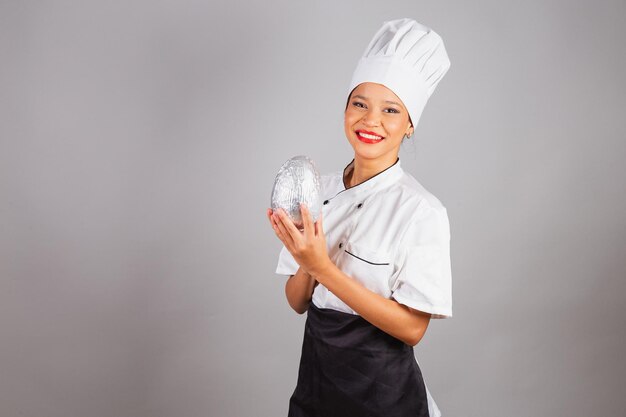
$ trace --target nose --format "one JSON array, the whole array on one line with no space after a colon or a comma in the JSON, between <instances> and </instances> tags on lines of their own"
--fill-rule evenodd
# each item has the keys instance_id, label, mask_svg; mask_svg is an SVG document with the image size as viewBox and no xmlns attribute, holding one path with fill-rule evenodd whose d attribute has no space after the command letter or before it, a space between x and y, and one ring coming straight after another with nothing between
<instances>
[{"instance_id":1,"label":"nose","mask_svg":"<svg viewBox=\"0 0 626 417\"><path fill-rule=\"evenodd\" d=\"M380 123L380 118L377 113L371 110L369 110L363 115L362 122L367 126L378 126Z\"/></svg>"}]
</instances>

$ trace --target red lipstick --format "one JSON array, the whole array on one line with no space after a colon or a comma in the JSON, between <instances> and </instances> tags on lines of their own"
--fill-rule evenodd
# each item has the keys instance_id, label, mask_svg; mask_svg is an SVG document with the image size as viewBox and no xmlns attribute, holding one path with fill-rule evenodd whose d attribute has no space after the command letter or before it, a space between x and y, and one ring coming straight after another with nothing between
<instances>
[{"instance_id":1,"label":"red lipstick","mask_svg":"<svg viewBox=\"0 0 626 417\"><path fill-rule=\"evenodd\" d=\"M371 144L375 144L380 142L385 138L373 132L368 131L359 129L355 132L359 140L365 143ZM381 139L375 139L367 138L362 136L361 133L362 133L379 137Z\"/></svg>"}]
</instances>

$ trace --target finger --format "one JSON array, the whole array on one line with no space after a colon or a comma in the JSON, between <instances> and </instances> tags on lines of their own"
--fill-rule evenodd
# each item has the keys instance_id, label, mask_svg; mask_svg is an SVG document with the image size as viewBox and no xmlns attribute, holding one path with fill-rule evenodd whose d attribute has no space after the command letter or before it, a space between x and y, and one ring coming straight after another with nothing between
<instances>
[{"instance_id":1,"label":"finger","mask_svg":"<svg viewBox=\"0 0 626 417\"><path fill-rule=\"evenodd\" d=\"M323 224L323 219L322 210L320 210L318 218L316 222L315 223L315 232L316 236L320 236L324 235Z\"/></svg>"},{"instance_id":2,"label":"finger","mask_svg":"<svg viewBox=\"0 0 626 417\"><path fill-rule=\"evenodd\" d=\"M289 247L293 247L294 240L292 236L289 232L287 228L288 227L285 223L283 219L283 215L281 212L281 208L274 213L273 217L276 225L281 235L281 239L285 245Z\"/></svg>"},{"instance_id":3,"label":"finger","mask_svg":"<svg viewBox=\"0 0 626 417\"><path fill-rule=\"evenodd\" d=\"M271 225L277 235L281 232L280 231L276 222L276 217L275 219L274 213L272 209L268 209L267 211L267 215Z\"/></svg>"},{"instance_id":4,"label":"finger","mask_svg":"<svg viewBox=\"0 0 626 417\"><path fill-rule=\"evenodd\" d=\"M281 220L282 224L285 228L286 232L290 235L291 239L294 243L299 241L300 236L301 238L301 233L295 225L292 220L289 216L282 207L279 211L279 219Z\"/></svg>"},{"instance_id":5,"label":"finger","mask_svg":"<svg viewBox=\"0 0 626 417\"><path fill-rule=\"evenodd\" d=\"M312 220L309 209L305 203L300 203L301 216L303 221L304 229L304 233L307 240L315 234L315 227Z\"/></svg>"},{"instance_id":6,"label":"finger","mask_svg":"<svg viewBox=\"0 0 626 417\"><path fill-rule=\"evenodd\" d=\"M269 215L269 220L270 222L272 227L276 233L279 238L281 237L280 235L281 233L277 223L274 215L272 214Z\"/></svg>"},{"instance_id":7,"label":"finger","mask_svg":"<svg viewBox=\"0 0 626 417\"><path fill-rule=\"evenodd\" d=\"M286 248L288 248L291 253L291 248L293 248L293 241L288 233L280 221L279 220L275 222L275 230L276 234Z\"/></svg>"},{"instance_id":8,"label":"finger","mask_svg":"<svg viewBox=\"0 0 626 417\"><path fill-rule=\"evenodd\" d=\"M283 244L287 245L286 239L283 233L280 229L278 224L273 215L271 216L270 217L271 227L272 227L277 237Z\"/></svg>"}]
</instances>

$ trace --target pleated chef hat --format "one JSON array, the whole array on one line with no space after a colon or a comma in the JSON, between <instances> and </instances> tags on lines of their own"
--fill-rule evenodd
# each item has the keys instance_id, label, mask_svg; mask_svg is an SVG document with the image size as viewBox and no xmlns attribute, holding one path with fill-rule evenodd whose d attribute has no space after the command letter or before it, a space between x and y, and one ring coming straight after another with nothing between
<instances>
[{"instance_id":1,"label":"pleated chef hat","mask_svg":"<svg viewBox=\"0 0 626 417\"><path fill-rule=\"evenodd\" d=\"M349 93L362 82L369 82L382 84L391 90L400 98L407 109L414 127L415 127L429 98L438 84L450 67L450 62L441 37L431 29L409 18L404 18L385 22L372 39L366 49L355 70L350 84Z\"/></svg>"}]
</instances>

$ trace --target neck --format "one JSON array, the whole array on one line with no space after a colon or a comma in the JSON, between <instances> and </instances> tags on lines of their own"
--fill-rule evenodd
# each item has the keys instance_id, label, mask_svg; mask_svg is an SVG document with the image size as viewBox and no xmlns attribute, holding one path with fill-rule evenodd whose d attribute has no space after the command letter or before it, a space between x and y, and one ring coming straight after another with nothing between
<instances>
[{"instance_id":1,"label":"neck","mask_svg":"<svg viewBox=\"0 0 626 417\"><path fill-rule=\"evenodd\" d=\"M355 157L353 168L350 173L347 174L347 182L350 188L368 180L379 173L393 165L397 159L397 154L390 157L391 158L363 159L356 156Z\"/></svg>"}]
</instances>

